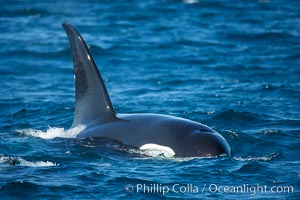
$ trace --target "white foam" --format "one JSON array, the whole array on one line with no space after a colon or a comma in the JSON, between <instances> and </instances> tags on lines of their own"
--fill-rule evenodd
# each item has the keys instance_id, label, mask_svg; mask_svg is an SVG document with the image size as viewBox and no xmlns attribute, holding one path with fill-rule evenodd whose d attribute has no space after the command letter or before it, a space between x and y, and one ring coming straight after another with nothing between
<instances>
[{"instance_id":1,"label":"white foam","mask_svg":"<svg viewBox=\"0 0 300 200\"><path fill-rule=\"evenodd\" d=\"M6 157L1 155L0 160L0 164L7 163L5 162L9 162L9 157Z\"/></svg>"},{"instance_id":2,"label":"white foam","mask_svg":"<svg viewBox=\"0 0 300 200\"><path fill-rule=\"evenodd\" d=\"M143 151L146 155L154 157L161 155L163 155L165 157L171 157L175 156L175 152L169 147L161 145L156 144L152 144L150 143L151 144L146 144L141 146L139 149Z\"/></svg>"},{"instance_id":3,"label":"white foam","mask_svg":"<svg viewBox=\"0 0 300 200\"><path fill-rule=\"evenodd\" d=\"M63 138L72 138L76 137L79 133L85 129L87 127L84 125L79 125L71 129L65 130L63 129L65 128L49 127L47 131L43 131L34 129L29 129L17 130L16 132L27 135L28 136L39 137L44 139Z\"/></svg>"},{"instance_id":4,"label":"white foam","mask_svg":"<svg viewBox=\"0 0 300 200\"><path fill-rule=\"evenodd\" d=\"M21 166L36 167L47 167L58 166L60 165L49 161L40 161L32 162L21 159L19 159L20 165Z\"/></svg>"},{"instance_id":5,"label":"white foam","mask_svg":"<svg viewBox=\"0 0 300 200\"><path fill-rule=\"evenodd\" d=\"M269 161L278 156L280 154L276 153L278 154L273 153L273 154L267 156L257 157L249 157L245 158L239 157L234 157L235 160L242 161Z\"/></svg>"},{"instance_id":6,"label":"white foam","mask_svg":"<svg viewBox=\"0 0 300 200\"><path fill-rule=\"evenodd\" d=\"M59 166L59 164L48 161L36 161L34 162L28 161L24 159L19 157L15 157L1 156L0 159L0 164L4 164L7 163L9 164L12 159L16 164L17 165L21 166L36 167L48 167Z\"/></svg>"}]
</instances>

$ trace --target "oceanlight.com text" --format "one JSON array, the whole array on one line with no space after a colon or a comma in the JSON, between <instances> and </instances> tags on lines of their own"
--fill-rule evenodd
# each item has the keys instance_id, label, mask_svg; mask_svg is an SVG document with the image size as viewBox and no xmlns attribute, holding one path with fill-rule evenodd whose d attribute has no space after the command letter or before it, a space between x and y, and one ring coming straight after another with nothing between
<instances>
[{"instance_id":1,"label":"oceanlight.com text","mask_svg":"<svg viewBox=\"0 0 300 200\"><path fill-rule=\"evenodd\" d=\"M210 193L217 193L240 194L247 194L251 195L262 194L269 194L290 193L294 193L294 186L286 186L272 185L272 186L256 184L229 185L215 184L204 184L200 185L194 184L181 184L177 183L172 185L156 184L145 184L141 183L134 185L129 184L125 186L125 192L133 192L139 194L160 194L165 195L169 193L181 194L186 193L202 194L207 192Z\"/></svg>"}]
</instances>

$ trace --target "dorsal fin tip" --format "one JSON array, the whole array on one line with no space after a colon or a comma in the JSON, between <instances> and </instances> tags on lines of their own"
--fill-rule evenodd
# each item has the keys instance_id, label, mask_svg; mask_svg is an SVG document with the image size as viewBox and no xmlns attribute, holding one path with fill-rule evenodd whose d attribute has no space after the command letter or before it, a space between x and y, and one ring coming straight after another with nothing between
<instances>
[{"instance_id":1,"label":"dorsal fin tip","mask_svg":"<svg viewBox=\"0 0 300 200\"><path fill-rule=\"evenodd\" d=\"M76 94L75 113L74 120L72 126L73 127L79 124L85 124L97 119L100 118L104 119L104 121L110 121L116 118L115 112L112 105L111 101L102 78L91 54L83 38L80 34L72 25L67 23L63 23L62 25L66 32L68 36L73 60L73 66L75 77L75 86Z\"/></svg>"}]
</instances>

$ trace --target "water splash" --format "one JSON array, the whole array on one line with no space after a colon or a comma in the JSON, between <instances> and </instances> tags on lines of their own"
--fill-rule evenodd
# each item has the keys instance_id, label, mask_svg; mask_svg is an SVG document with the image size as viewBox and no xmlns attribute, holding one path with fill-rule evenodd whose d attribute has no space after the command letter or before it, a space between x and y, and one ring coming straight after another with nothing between
<instances>
[{"instance_id":1,"label":"water splash","mask_svg":"<svg viewBox=\"0 0 300 200\"><path fill-rule=\"evenodd\" d=\"M250 157L244 158L240 157L236 157L232 158L235 160L242 161L268 161L272 160L280 155L278 154L280 153L273 153L270 155L258 157Z\"/></svg>"},{"instance_id":2,"label":"water splash","mask_svg":"<svg viewBox=\"0 0 300 200\"><path fill-rule=\"evenodd\" d=\"M36 167L46 167L59 166L59 164L48 161L39 161L33 162L27 161L23 159L19 159L20 165L21 166Z\"/></svg>"},{"instance_id":3,"label":"water splash","mask_svg":"<svg viewBox=\"0 0 300 200\"><path fill-rule=\"evenodd\" d=\"M28 136L37 137L45 139L64 138L74 138L82 131L87 127L84 125L79 125L75 127L67 130L66 130L63 128L53 127L49 127L48 130L44 131L33 129L28 129L18 130L15 132Z\"/></svg>"},{"instance_id":4,"label":"water splash","mask_svg":"<svg viewBox=\"0 0 300 200\"><path fill-rule=\"evenodd\" d=\"M18 165L19 166L36 167L48 167L59 166L59 164L48 161L28 161L20 157L1 156L0 156L0 164Z\"/></svg>"}]
</instances>

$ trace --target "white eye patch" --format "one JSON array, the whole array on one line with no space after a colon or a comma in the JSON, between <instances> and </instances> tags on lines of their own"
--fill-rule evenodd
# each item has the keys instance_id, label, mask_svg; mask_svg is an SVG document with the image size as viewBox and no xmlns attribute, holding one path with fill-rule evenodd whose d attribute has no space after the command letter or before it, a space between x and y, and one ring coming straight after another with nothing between
<instances>
[{"instance_id":1,"label":"white eye patch","mask_svg":"<svg viewBox=\"0 0 300 200\"><path fill-rule=\"evenodd\" d=\"M172 148L166 146L155 144L154 144L148 143L150 144L145 144L140 147L139 149L145 151L147 155L152 156L164 155L166 157L172 157L176 154L175 153Z\"/></svg>"}]
</instances>

